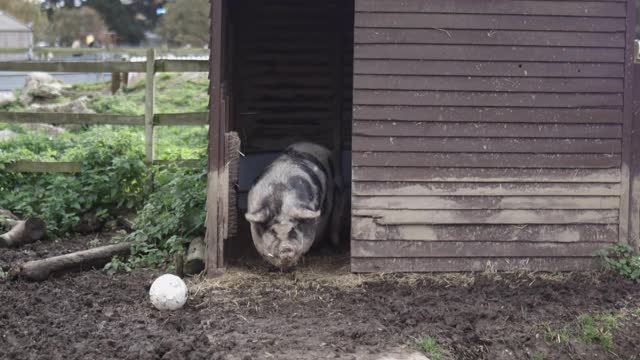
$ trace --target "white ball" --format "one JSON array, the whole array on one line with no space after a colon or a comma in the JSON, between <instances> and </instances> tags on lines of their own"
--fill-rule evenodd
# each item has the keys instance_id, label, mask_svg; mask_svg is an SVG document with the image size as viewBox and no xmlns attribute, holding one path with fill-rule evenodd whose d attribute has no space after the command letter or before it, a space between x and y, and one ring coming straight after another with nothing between
<instances>
[{"instance_id":1,"label":"white ball","mask_svg":"<svg viewBox=\"0 0 640 360\"><path fill-rule=\"evenodd\" d=\"M186 285L180 277L170 274L165 274L156 279L151 286L149 293L151 303L159 310L175 310L181 308L186 302L188 295L188 290Z\"/></svg>"}]
</instances>

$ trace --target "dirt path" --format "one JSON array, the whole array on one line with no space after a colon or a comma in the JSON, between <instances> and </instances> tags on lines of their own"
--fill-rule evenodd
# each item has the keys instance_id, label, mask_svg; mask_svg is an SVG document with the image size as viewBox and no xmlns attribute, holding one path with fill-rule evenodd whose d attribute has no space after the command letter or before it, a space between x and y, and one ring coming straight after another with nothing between
<instances>
[{"instance_id":1,"label":"dirt path","mask_svg":"<svg viewBox=\"0 0 640 360\"><path fill-rule=\"evenodd\" d=\"M0 359L365 359L367 354L384 354L400 345L414 351L414 339L429 336L437 340L442 351L457 359L640 359L638 340L640 336L640 286L606 275L567 275L495 274L434 276L416 275L361 276L349 274L346 258L315 258L292 274L269 273L261 266L232 268L221 278L213 280L191 279L189 284L191 295L187 305L178 312L164 313L153 310L147 299L147 291L157 272L140 271L112 276L96 271L66 275L40 283L0 281ZM618 313L612 348L609 352L597 341L588 346L580 337L576 321L582 314ZM20 251L0 249L0 266L17 261L53 255L81 247L89 238L57 243L35 244Z\"/></svg>"}]
</instances>

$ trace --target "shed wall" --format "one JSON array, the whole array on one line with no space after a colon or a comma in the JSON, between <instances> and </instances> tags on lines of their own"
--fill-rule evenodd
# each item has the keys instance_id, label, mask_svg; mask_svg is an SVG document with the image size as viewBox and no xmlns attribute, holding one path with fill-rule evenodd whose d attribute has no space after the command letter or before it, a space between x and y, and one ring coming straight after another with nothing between
<instances>
[{"instance_id":1,"label":"shed wall","mask_svg":"<svg viewBox=\"0 0 640 360\"><path fill-rule=\"evenodd\" d=\"M454 271L525 268L545 270L579 270L595 266L594 252L609 243L627 240L625 217L628 211L628 175L622 170L624 109L631 97L625 97L625 71L629 52L626 29L627 1L407 0L355 0L353 123L352 271Z\"/></svg>"},{"instance_id":2,"label":"shed wall","mask_svg":"<svg viewBox=\"0 0 640 360\"><path fill-rule=\"evenodd\" d=\"M21 31L0 31L0 48L27 48L33 45L33 36L31 32Z\"/></svg>"}]
</instances>

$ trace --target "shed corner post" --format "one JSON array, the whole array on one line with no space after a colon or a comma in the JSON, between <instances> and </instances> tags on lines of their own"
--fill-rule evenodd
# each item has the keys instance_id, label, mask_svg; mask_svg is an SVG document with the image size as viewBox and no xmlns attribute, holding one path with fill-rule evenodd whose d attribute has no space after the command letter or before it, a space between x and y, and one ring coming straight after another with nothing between
<instances>
[{"instance_id":1,"label":"shed corner post","mask_svg":"<svg viewBox=\"0 0 640 360\"><path fill-rule=\"evenodd\" d=\"M621 221L625 215L624 211L626 210L627 227L623 229L626 233L626 243L634 249L636 253L640 252L640 98L640 63L638 63L638 43L635 39L635 33L637 16L636 0L627 0L625 71L625 85L623 137L623 182L629 187L623 190L622 204L627 204L626 209L622 207Z\"/></svg>"},{"instance_id":2,"label":"shed corner post","mask_svg":"<svg viewBox=\"0 0 640 360\"><path fill-rule=\"evenodd\" d=\"M640 253L640 63L637 59L637 49L638 43L635 41L634 52L634 64L632 70L632 77L633 81L632 90L633 95L632 108L632 122L630 138L631 156L629 168L630 182L630 212L629 243L637 253Z\"/></svg>"},{"instance_id":3,"label":"shed corner post","mask_svg":"<svg viewBox=\"0 0 640 360\"><path fill-rule=\"evenodd\" d=\"M208 162L208 169L205 231L205 242L207 250L206 261L206 272L208 277L215 277L224 272L224 262L222 250L224 222L223 215L224 213L221 188L224 162L225 131L222 121L222 39L222 4L223 0L210 0L211 8L210 57L209 64L210 68L209 109Z\"/></svg>"}]
</instances>

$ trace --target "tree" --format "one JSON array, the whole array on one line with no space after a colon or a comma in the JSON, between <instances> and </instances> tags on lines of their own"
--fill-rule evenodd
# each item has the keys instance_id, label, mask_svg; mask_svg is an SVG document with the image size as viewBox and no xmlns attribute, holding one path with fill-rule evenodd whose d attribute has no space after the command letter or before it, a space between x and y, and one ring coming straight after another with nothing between
<instances>
[{"instance_id":1,"label":"tree","mask_svg":"<svg viewBox=\"0 0 640 360\"><path fill-rule=\"evenodd\" d=\"M204 47L209 43L210 21L209 17L210 7L208 0L178 0L168 4L166 8L166 12L160 22L158 31L171 46L181 46L190 45L196 47Z\"/></svg>"},{"instance_id":2,"label":"tree","mask_svg":"<svg viewBox=\"0 0 640 360\"><path fill-rule=\"evenodd\" d=\"M34 37L37 42L45 38L48 26L48 20L46 15L38 4L21 0L0 0L0 10L12 16L31 27L34 33Z\"/></svg>"},{"instance_id":3,"label":"tree","mask_svg":"<svg viewBox=\"0 0 640 360\"><path fill-rule=\"evenodd\" d=\"M44 0L43 5L47 10L51 19L56 12L64 8L69 9L79 7L90 7L98 11L111 31L116 33L120 42L132 44L137 44L145 39L145 31L149 31L154 28L157 24L159 17L156 10L165 4L168 0L84 0L80 1L70 0Z\"/></svg>"},{"instance_id":4,"label":"tree","mask_svg":"<svg viewBox=\"0 0 640 360\"><path fill-rule=\"evenodd\" d=\"M123 4L119 1L109 0L87 0L85 4L100 13L104 19L110 30L115 32L118 36L119 42L136 44L144 40L144 33L145 29L142 22L136 18L136 12L132 10L129 6Z\"/></svg>"},{"instance_id":5,"label":"tree","mask_svg":"<svg viewBox=\"0 0 640 360\"><path fill-rule=\"evenodd\" d=\"M89 7L81 7L83 8L59 9L54 13L52 21L51 33L62 46L70 46L76 40L82 39L87 35L91 34L97 37L100 34L107 31L107 27L103 19L97 11Z\"/></svg>"}]
</instances>

